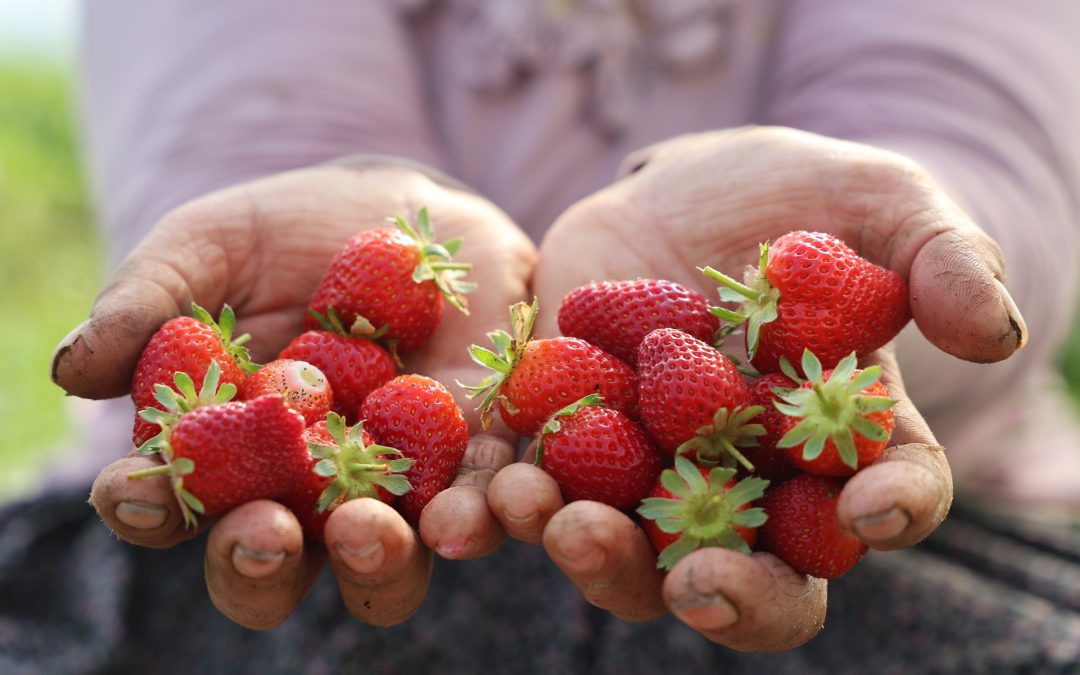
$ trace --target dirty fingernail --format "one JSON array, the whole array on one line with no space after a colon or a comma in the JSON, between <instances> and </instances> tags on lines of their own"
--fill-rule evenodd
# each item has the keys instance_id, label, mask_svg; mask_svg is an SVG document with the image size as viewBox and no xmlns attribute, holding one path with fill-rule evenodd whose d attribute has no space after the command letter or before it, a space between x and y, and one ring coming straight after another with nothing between
<instances>
[{"instance_id":1,"label":"dirty fingernail","mask_svg":"<svg viewBox=\"0 0 1080 675\"><path fill-rule=\"evenodd\" d=\"M507 520L517 525L521 526L530 525L536 521L538 517L538 513L535 511L525 514L515 512L509 509L504 509L504 515Z\"/></svg>"},{"instance_id":2,"label":"dirty fingernail","mask_svg":"<svg viewBox=\"0 0 1080 675\"><path fill-rule=\"evenodd\" d=\"M583 541L579 539L573 539L562 542L555 547L555 551L562 562L571 567L578 573L589 573L599 571L603 566L606 560L606 553L603 548L592 543Z\"/></svg>"},{"instance_id":3,"label":"dirty fingernail","mask_svg":"<svg viewBox=\"0 0 1080 675\"><path fill-rule=\"evenodd\" d=\"M1016 334L1016 350L1022 349L1028 340L1028 330L1026 324L1020 311L1004 284L999 280L994 279L997 285L1007 314L1009 322Z\"/></svg>"},{"instance_id":4,"label":"dirty fingernail","mask_svg":"<svg viewBox=\"0 0 1080 675\"><path fill-rule=\"evenodd\" d=\"M71 350L74 343L88 324L89 320L83 322L70 331L58 344L53 353L51 361L50 372L52 380L56 382L58 378L59 374L60 363L67 353Z\"/></svg>"},{"instance_id":5,"label":"dirty fingernail","mask_svg":"<svg viewBox=\"0 0 1080 675\"><path fill-rule=\"evenodd\" d=\"M364 546L356 547L345 544L338 544L337 548L342 558L354 571L364 574L369 574L374 572L382 566L385 559L385 550L381 542L377 541Z\"/></svg>"},{"instance_id":6,"label":"dirty fingernail","mask_svg":"<svg viewBox=\"0 0 1080 675\"><path fill-rule=\"evenodd\" d=\"M441 557L448 559L456 559L461 557L471 551L473 545L471 540L466 538L458 538L441 542L436 546L436 550Z\"/></svg>"},{"instance_id":7,"label":"dirty fingernail","mask_svg":"<svg viewBox=\"0 0 1080 675\"><path fill-rule=\"evenodd\" d=\"M139 501L124 501L117 504L114 513L119 521L132 528L147 530L159 527L165 522L169 514L168 509L160 505Z\"/></svg>"},{"instance_id":8,"label":"dirty fingernail","mask_svg":"<svg viewBox=\"0 0 1080 675\"><path fill-rule=\"evenodd\" d=\"M285 557L285 551L263 551L247 547L238 543L234 545L232 556L232 563L235 569L241 574L248 577L256 578L268 575L278 570L281 566Z\"/></svg>"},{"instance_id":9,"label":"dirty fingernail","mask_svg":"<svg viewBox=\"0 0 1080 675\"><path fill-rule=\"evenodd\" d=\"M867 541L887 541L899 535L910 525L911 519L910 514L898 507L894 507L886 511L857 518L853 522L853 526L859 537Z\"/></svg>"},{"instance_id":10,"label":"dirty fingernail","mask_svg":"<svg viewBox=\"0 0 1080 675\"><path fill-rule=\"evenodd\" d=\"M722 594L717 593L709 595L694 595L677 599L671 603L671 610L685 623L699 630L719 630L733 625L738 619L738 612L732 603Z\"/></svg>"}]
</instances>

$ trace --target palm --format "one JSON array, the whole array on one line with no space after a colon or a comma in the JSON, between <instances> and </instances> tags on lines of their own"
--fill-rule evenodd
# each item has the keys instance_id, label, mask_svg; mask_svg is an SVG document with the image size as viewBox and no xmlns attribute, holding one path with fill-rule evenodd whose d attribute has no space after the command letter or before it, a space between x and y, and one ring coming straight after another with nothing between
<instances>
[{"instance_id":1,"label":"palm","mask_svg":"<svg viewBox=\"0 0 1080 675\"><path fill-rule=\"evenodd\" d=\"M893 183L902 170L881 160L892 156L882 151L790 130L752 129L683 137L646 152L650 159L643 169L582 201L559 218L544 240L534 288L548 307L554 307L565 292L597 278L621 279L642 276L675 280L714 297L716 285L696 270L706 264L736 275L741 267L756 261L759 244L793 229L810 229L837 234L877 263L902 268L911 262L886 246L887 233L914 215L922 205L913 198L910 212L876 210L877 201L899 187ZM854 161L865 161L865 171L849 171Z\"/></svg>"},{"instance_id":2,"label":"palm","mask_svg":"<svg viewBox=\"0 0 1080 675\"><path fill-rule=\"evenodd\" d=\"M228 302L239 317L237 331L251 333L253 358L261 363L271 359L301 330L308 302L333 256L350 236L363 229L386 226L388 216L401 215L411 219L422 205L429 207L439 240L463 237L458 259L475 264L470 276L480 287L470 298L470 316L464 316L448 307L433 344L406 358L406 367L434 376L455 389L453 379L476 380L466 349L470 342L483 341L484 332L505 323L506 307L524 296L533 256L532 247L507 217L486 201L463 192L446 189L422 177L393 169L359 172L338 167L320 167L280 175L206 197L166 216L117 273L129 284L139 284L140 270L153 268L159 271L150 291L169 295L148 309L146 301L132 303L126 292L116 311L136 312L140 330L151 331L170 315L185 311L191 299L211 309ZM142 341L129 340L98 351L99 358L109 360L113 370L131 372ZM130 378L122 376L90 383L93 389L72 392L93 397L120 395ZM162 275L159 270L174 270L177 274Z\"/></svg>"}]
</instances>

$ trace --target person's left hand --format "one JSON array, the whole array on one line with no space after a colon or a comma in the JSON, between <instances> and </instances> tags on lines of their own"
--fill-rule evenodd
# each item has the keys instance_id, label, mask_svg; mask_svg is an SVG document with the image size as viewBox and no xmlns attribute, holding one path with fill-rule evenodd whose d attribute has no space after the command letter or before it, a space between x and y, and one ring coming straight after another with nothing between
<instances>
[{"instance_id":1,"label":"person's left hand","mask_svg":"<svg viewBox=\"0 0 1080 675\"><path fill-rule=\"evenodd\" d=\"M620 180L571 207L553 225L542 244L533 289L540 301L537 336L557 336L556 311L565 293L597 279L668 278L715 298L716 286L697 270L708 264L738 277L742 266L758 261L758 244L797 228L835 233L863 255L908 277L914 320L925 336L939 348L967 360L985 362L1004 359L1021 346L1026 336L1022 319L1001 283L1003 262L996 244L967 218L925 171L904 157L870 147L781 128L751 128L681 137L645 150L627 159ZM656 556L643 532L629 516L597 502L581 501L565 505L553 479L532 464L517 463L499 472L489 489L489 503L510 536L542 545L590 602L628 620L649 620L670 611L709 639L743 651L772 651L792 648L812 638L824 625L826 582L799 574L767 552L747 555L720 548L701 549L681 560L666 576L656 568ZM840 524L874 549L886 550L913 545L931 533L946 516L952 497L952 478L943 451L906 396L893 354L887 348L866 359L883 365L883 380L896 404L896 429L882 458L847 482L838 506Z\"/></svg>"}]
</instances>

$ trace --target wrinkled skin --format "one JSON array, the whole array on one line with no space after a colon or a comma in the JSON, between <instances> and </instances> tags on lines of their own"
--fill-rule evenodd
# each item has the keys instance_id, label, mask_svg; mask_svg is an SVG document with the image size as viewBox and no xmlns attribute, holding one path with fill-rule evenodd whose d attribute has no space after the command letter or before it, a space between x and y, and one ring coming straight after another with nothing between
<instances>
[{"instance_id":1,"label":"wrinkled skin","mask_svg":"<svg viewBox=\"0 0 1080 675\"><path fill-rule=\"evenodd\" d=\"M897 154L788 129L748 128L680 137L636 153L626 160L618 181L572 206L554 223L544 239L533 285L542 307L554 308L568 291L596 279L669 278L716 298L716 286L695 269L707 264L738 277L744 266L756 262L758 244L793 229L823 230L838 235L867 258L907 276L914 319L924 336L941 350L970 361L991 362L1007 358L1027 339L1023 321L1001 283L1004 265L997 245L978 229L923 169ZM536 467L520 462L499 472L489 489L489 503L511 537L541 544L590 602L628 620L649 620L670 611L711 640L742 651L772 651L793 648L812 638L824 624L827 583L800 575L766 552L747 556L722 549L704 549L689 555L664 576L655 567L655 556L643 532L625 514L591 501L564 505L552 480ZM945 453L906 396L893 352L887 347L863 361L882 364L890 396L900 402L894 408L897 426L881 459L849 480L837 506L841 524L873 548L887 550L910 546L924 539L946 516L954 491ZM554 314L541 312L537 333L549 336L557 331ZM965 317L960 326L952 315Z\"/></svg>"},{"instance_id":2,"label":"wrinkled skin","mask_svg":"<svg viewBox=\"0 0 1080 675\"><path fill-rule=\"evenodd\" d=\"M440 239L465 238L458 259L474 263L479 290L471 296L471 316L446 311L439 338L407 359L406 369L425 373L451 385L455 379L474 382L482 377L466 353L468 343L483 341L485 331L506 323L506 306L526 297L526 282L535 261L535 248L503 212L475 195L442 186L412 170L401 168L353 169L325 166L279 175L205 196L166 215L124 262L95 302L89 318L58 346L53 367L53 379L72 395L98 399L126 394L139 351L159 325L189 308L192 299L213 312L228 302L238 314L237 333L251 332L253 358L269 362L301 330L307 303L334 253L357 230L384 226L389 215L413 215L426 204ZM408 619L426 594L434 549L447 558L468 558L488 554L502 542L502 529L487 508L484 492L494 472L514 458L508 431L474 435L454 486L437 496L425 510L417 533L390 507L374 499L354 500L334 510L325 527L325 546L305 545L300 525L288 510L272 501L250 502L212 523L206 554L206 580L212 601L226 616L245 626L264 630L282 623L302 599L327 558L337 576L342 596L354 616L373 625L389 625ZM105 468L95 481L91 501L106 525L127 542L161 549L195 536L196 530L186 529L165 478L127 481L127 474L153 464L153 458L126 457ZM458 402L469 415L473 431L480 430L472 403L461 397Z\"/></svg>"}]
</instances>

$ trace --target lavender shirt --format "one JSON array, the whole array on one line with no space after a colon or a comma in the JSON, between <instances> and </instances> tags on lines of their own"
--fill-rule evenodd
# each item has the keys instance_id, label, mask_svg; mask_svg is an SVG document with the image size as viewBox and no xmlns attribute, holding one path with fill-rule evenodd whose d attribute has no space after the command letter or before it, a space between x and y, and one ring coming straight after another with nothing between
<instances>
[{"instance_id":1,"label":"lavender shirt","mask_svg":"<svg viewBox=\"0 0 1080 675\"><path fill-rule=\"evenodd\" d=\"M687 132L761 123L785 125L892 148L925 163L1002 246L1009 264L1008 284L1029 325L1032 342L1013 359L991 366L966 364L934 350L913 330L901 336L900 354L910 392L950 454L959 490L1080 506L1080 426L1052 365L1077 306L1080 119L1080 4L1067 0L1018 3L1011 0L509 0L368 0L342 1L234 0L197 11L181 0L96 0L85 5L82 87L84 134L93 189L115 264L168 209L221 186L354 153L378 153L405 157L438 168L468 183L508 212L536 239L566 206L608 183L627 152ZM126 402L108 403L109 420L88 430L94 450L68 476L79 481L127 448L131 410ZM102 410L79 403L80 414L96 417Z\"/></svg>"}]
</instances>

